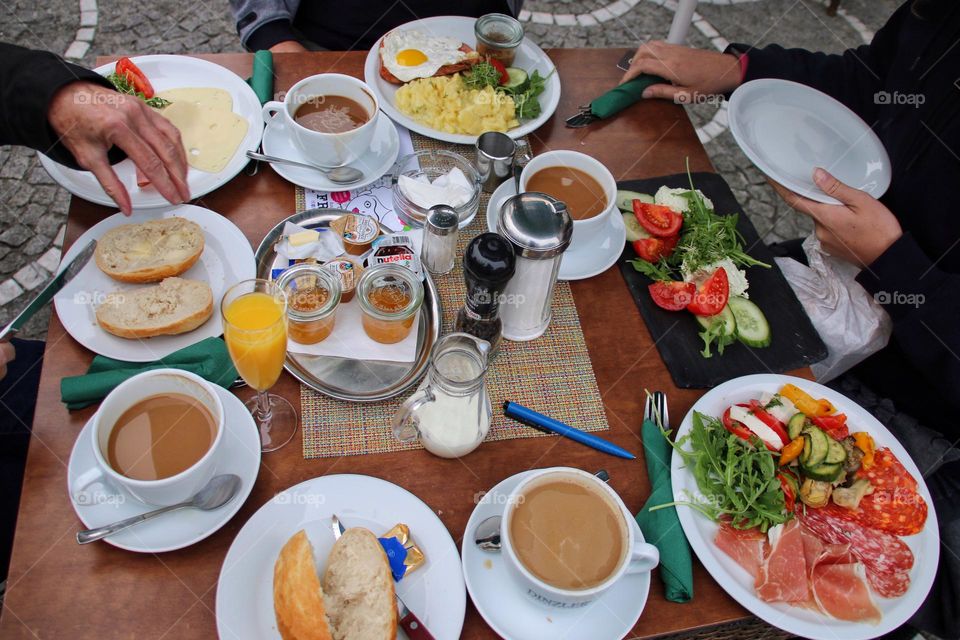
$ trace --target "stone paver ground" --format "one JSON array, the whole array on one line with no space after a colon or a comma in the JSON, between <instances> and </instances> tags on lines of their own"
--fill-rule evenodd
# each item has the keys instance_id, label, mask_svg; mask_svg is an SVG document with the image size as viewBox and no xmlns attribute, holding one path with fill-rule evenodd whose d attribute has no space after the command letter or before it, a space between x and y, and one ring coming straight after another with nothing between
<instances>
[{"instance_id":1,"label":"stone paver ground","mask_svg":"<svg viewBox=\"0 0 960 640\"><path fill-rule=\"evenodd\" d=\"M96 56L114 53L168 53L240 51L226 0L193 1L167 0L69 0L39 3L34 0L0 0L0 41L82 55L79 62L92 67ZM48 177L31 150L0 148L0 325L5 324L55 269L69 195ZM864 43L864 38L881 26L899 3L894 0L842 0L843 16L827 17L824 4L810 0L703 0L697 10L704 23L690 30L689 44L703 48L716 48L723 40L758 45L776 43L835 53ZM672 17L671 0L629 0L576 2L569 0L530 0L524 4L527 35L543 47L633 47L645 39L665 37ZM732 187L744 209L766 241L777 241L807 234L811 225L783 204L735 144L715 104L687 106L692 119L711 138L705 145L715 166ZM30 322L22 335L43 338L49 318L49 309Z\"/></svg>"}]
</instances>

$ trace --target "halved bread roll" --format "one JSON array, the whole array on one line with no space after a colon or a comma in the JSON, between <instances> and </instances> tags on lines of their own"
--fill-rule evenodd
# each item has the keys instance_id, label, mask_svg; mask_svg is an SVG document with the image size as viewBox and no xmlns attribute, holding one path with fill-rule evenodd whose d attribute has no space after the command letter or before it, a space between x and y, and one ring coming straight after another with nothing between
<instances>
[{"instance_id":1,"label":"halved bread roll","mask_svg":"<svg viewBox=\"0 0 960 640\"><path fill-rule=\"evenodd\" d=\"M213 314L213 299L211 287L203 282L172 277L165 279L157 285L138 289L109 293L96 311L96 318L100 327L112 334L125 338L146 338L163 335L171 335L188 332L202 325Z\"/></svg>"},{"instance_id":2,"label":"halved bread roll","mask_svg":"<svg viewBox=\"0 0 960 640\"><path fill-rule=\"evenodd\" d=\"M165 278L181 274L190 268L201 256L205 242L202 228L193 221L178 217L170 217L137 224L126 224L113 228L100 238L95 253L96 265L110 277L123 282L138 283L156 282Z\"/></svg>"},{"instance_id":3,"label":"halved bread roll","mask_svg":"<svg viewBox=\"0 0 960 640\"><path fill-rule=\"evenodd\" d=\"M367 529L357 527L346 530L331 550L321 584L317 576L312 548L304 531L300 531L285 544L275 565L274 576L274 604L278 630L284 640L391 640L396 637L397 613L393 580L387 558L376 536Z\"/></svg>"}]
</instances>

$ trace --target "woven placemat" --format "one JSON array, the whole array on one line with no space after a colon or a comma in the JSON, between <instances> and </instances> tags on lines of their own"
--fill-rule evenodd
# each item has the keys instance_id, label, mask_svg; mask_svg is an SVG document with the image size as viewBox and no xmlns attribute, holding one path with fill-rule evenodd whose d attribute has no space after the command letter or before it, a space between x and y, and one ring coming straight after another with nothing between
<instances>
[{"instance_id":1,"label":"woven placemat","mask_svg":"<svg viewBox=\"0 0 960 640\"><path fill-rule=\"evenodd\" d=\"M586 431L605 430L609 428L569 284L559 281L555 289L552 320L546 334L531 342L502 341L499 351L488 370L487 386L494 412L486 441L547 436L543 433L506 418L500 407L505 400L511 400ZM372 404L339 401L301 385L301 412L304 458L313 458L379 453L420 448L418 444L402 444L393 437L390 427L393 416L406 396ZM435 278L443 310L443 334L452 331L455 316L464 299L462 265L458 263L453 272ZM486 230L486 209L489 196L483 193L477 215L470 225L460 231L458 255L462 256L468 241ZM448 149L472 158L473 147L440 142L412 133L414 149ZM303 203L302 191L298 186L297 203Z\"/></svg>"}]
</instances>

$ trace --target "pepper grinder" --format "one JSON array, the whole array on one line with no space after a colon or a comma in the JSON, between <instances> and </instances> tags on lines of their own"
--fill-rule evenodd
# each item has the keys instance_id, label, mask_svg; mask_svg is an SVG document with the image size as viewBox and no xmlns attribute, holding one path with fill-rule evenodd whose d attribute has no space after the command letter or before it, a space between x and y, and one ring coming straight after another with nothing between
<instances>
[{"instance_id":1,"label":"pepper grinder","mask_svg":"<svg viewBox=\"0 0 960 640\"><path fill-rule=\"evenodd\" d=\"M545 332L552 318L552 302L554 289L564 251L569 246L573 231L573 222L564 203L546 194L528 191L508 198L502 205L497 230L512 246L516 254L515 274L503 292L511 304L505 307L502 314L503 337L515 341L535 340Z\"/></svg>"},{"instance_id":2,"label":"pepper grinder","mask_svg":"<svg viewBox=\"0 0 960 640\"><path fill-rule=\"evenodd\" d=\"M466 247L463 260L464 276L467 291L464 305L457 313L455 324L455 331L467 333L490 343L492 354L497 348L501 339L502 325L499 313L500 297L515 271L515 252L510 243L498 234L489 232L478 235Z\"/></svg>"}]
</instances>

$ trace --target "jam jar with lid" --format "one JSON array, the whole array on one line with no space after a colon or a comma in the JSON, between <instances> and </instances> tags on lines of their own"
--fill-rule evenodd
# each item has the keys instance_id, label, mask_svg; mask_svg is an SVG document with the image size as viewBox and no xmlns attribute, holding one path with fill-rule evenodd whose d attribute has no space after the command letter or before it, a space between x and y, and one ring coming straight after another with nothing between
<instances>
[{"instance_id":1,"label":"jam jar with lid","mask_svg":"<svg viewBox=\"0 0 960 640\"><path fill-rule=\"evenodd\" d=\"M492 13L479 17L475 24L475 34L477 41L477 51L483 56L497 59L506 67L513 66L517 48L523 40L524 34L523 27L519 21L508 15L497 13Z\"/></svg>"},{"instance_id":2,"label":"jam jar with lid","mask_svg":"<svg viewBox=\"0 0 960 640\"><path fill-rule=\"evenodd\" d=\"M410 332L425 295L423 285L419 277L407 267L395 264L379 264L365 270L357 286L357 295L362 312L362 325L368 337L379 343L390 344L402 341Z\"/></svg>"},{"instance_id":3,"label":"jam jar with lid","mask_svg":"<svg viewBox=\"0 0 960 640\"><path fill-rule=\"evenodd\" d=\"M299 344L315 344L324 340L332 333L335 324L337 308L341 299L341 284L337 276L319 265L310 263L301 263L284 271L278 279L278 285L287 298L288 337Z\"/></svg>"}]
</instances>

